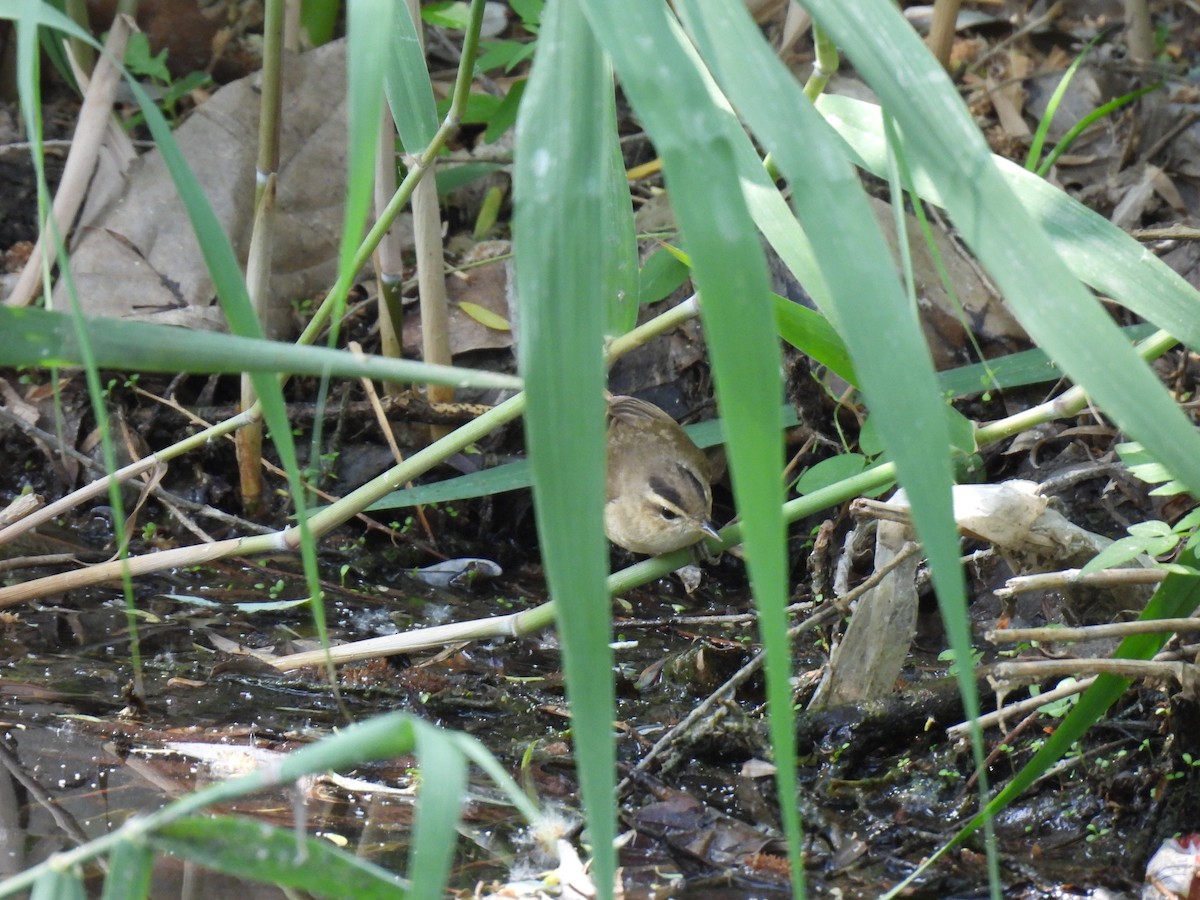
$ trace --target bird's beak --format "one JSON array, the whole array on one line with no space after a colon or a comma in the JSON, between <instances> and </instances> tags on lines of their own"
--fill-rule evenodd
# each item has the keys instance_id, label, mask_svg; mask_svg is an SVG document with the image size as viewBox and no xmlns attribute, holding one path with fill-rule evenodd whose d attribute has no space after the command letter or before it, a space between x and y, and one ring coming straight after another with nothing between
<instances>
[{"instance_id":1,"label":"bird's beak","mask_svg":"<svg viewBox=\"0 0 1200 900\"><path fill-rule=\"evenodd\" d=\"M720 541L721 537L717 529L714 524L706 520L700 524L700 529L704 535L713 539L713 540Z\"/></svg>"}]
</instances>

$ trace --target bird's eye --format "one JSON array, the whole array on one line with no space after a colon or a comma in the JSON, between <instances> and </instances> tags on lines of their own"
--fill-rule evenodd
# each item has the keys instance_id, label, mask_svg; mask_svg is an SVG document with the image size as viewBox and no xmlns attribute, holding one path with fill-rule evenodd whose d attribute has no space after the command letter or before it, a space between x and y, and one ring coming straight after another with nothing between
<instances>
[{"instance_id":1,"label":"bird's eye","mask_svg":"<svg viewBox=\"0 0 1200 900\"><path fill-rule=\"evenodd\" d=\"M667 507L661 507L660 512L663 519L667 521L673 521L679 518L679 513L674 510Z\"/></svg>"}]
</instances>

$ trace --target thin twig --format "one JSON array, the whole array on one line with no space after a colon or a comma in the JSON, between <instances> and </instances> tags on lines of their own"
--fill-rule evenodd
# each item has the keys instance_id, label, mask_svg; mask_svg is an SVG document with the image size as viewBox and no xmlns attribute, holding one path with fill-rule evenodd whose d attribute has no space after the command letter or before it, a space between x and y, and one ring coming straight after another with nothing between
<instances>
[{"instance_id":1,"label":"thin twig","mask_svg":"<svg viewBox=\"0 0 1200 900\"><path fill-rule=\"evenodd\" d=\"M1061 14L1063 6L1063 0L1057 0L1042 15L1032 20L1006 38L997 43L979 57L967 71L971 73L978 73L985 64L994 56L1014 43L1022 37L1048 24Z\"/></svg>"},{"instance_id":2,"label":"thin twig","mask_svg":"<svg viewBox=\"0 0 1200 900\"><path fill-rule=\"evenodd\" d=\"M112 475L101 478L62 499L44 507L0 530L0 546L28 530L65 513L75 506L93 497L107 493L110 480L127 481L145 489L149 482L142 476L158 464L155 455L150 455L127 466ZM154 489L155 495L176 515L181 508L253 532L267 533L270 529L205 504L186 499L159 486ZM59 446L56 436L25 421L0 405L0 417L7 419L29 435L57 449L60 454L70 457L91 471L104 471L103 465L90 457L69 446ZM187 528L188 520L183 516L180 520ZM117 477L125 472L125 477Z\"/></svg>"},{"instance_id":3,"label":"thin twig","mask_svg":"<svg viewBox=\"0 0 1200 900\"><path fill-rule=\"evenodd\" d=\"M1096 674L1111 674L1130 679L1159 678L1173 679L1182 685L1187 684L1189 678L1195 680L1196 664L1179 661L1164 661L1111 658L1107 659L1072 659L1026 661L998 663L994 670L995 679L1003 681L1040 681L1047 678Z\"/></svg>"},{"instance_id":4,"label":"thin twig","mask_svg":"<svg viewBox=\"0 0 1200 900\"><path fill-rule=\"evenodd\" d=\"M995 595L1002 599L1010 599L1017 594L1041 590L1053 590L1077 585L1108 588L1131 585L1152 585L1161 583L1169 574L1166 569L1150 568L1112 569L1083 574L1080 569L1069 569L1052 572L1013 577L1007 580L1005 586L996 590Z\"/></svg>"},{"instance_id":5,"label":"thin twig","mask_svg":"<svg viewBox=\"0 0 1200 900\"><path fill-rule=\"evenodd\" d=\"M1136 634L1191 633L1200 632L1200 618L1172 618L1168 619L1145 620L1068 628L1048 627L1043 628L995 629L985 632L985 638L994 643L1007 643L1027 641L1056 642L1078 642L1125 637Z\"/></svg>"},{"instance_id":6,"label":"thin twig","mask_svg":"<svg viewBox=\"0 0 1200 900\"><path fill-rule=\"evenodd\" d=\"M979 716L977 720L980 730L1002 725L1005 719L1028 713L1054 701L1083 692L1095 682L1096 675L1058 686L1053 689L1014 703L990 713ZM969 736L971 729L970 721L956 724L947 728L945 733L952 738Z\"/></svg>"}]
</instances>

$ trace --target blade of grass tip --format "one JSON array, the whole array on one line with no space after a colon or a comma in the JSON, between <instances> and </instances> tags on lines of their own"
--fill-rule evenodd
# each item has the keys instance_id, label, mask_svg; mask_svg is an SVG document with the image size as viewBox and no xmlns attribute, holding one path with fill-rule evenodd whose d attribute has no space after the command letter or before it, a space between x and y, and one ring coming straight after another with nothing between
<instances>
[{"instance_id":1,"label":"blade of grass tip","mask_svg":"<svg viewBox=\"0 0 1200 900\"><path fill-rule=\"evenodd\" d=\"M393 7L395 39L391 42L390 60L385 71L385 90L388 104L403 146L408 153L418 152L432 141L437 130L437 114L432 85L425 60L421 37L410 11L412 5L397 3Z\"/></svg>"},{"instance_id":2,"label":"blade of grass tip","mask_svg":"<svg viewBox=\"0 0 1200 900\"><path fill-rule=\"evenodd\" d=\"M1113 99L1087 114L1068 131L1037 168L1036 173L1039 177L1046 177L1059 157L1068 150L1083 132L1095 122L1109 115L1113 112L1133 102L1144 95L1164 87L1165 82L1159 82L1143 87Z\"/></svg>"},{"instance_id":3,"label":"blade of grass tip","mask_svg":"<svg viewBox=\"0 0 1200 900\"><path fill-rule=\"evenodd\" d=\"M538 825L544 816L533 800L521 787L509 773L507 768L476 738L461 732L456 732L449 735L457 744L464 756L477 766L491 779L529 824Z\"/></svg>"},{"instance_id":4,"label":"blade of grass tip","mask_svg":"<svg viewBox=\"0 0 1200 900\"><path fill-rule=\"evenodd\" d=\"M350 266L365 228L371 204L373 161L380 121L378 112L383 102L385 77L384 60L388 58L397 19L388 0L358 0L347 7L347 82L348 116L347 186L340 252L339 271L344 273ZM330 326L336 327L343 311L335 309Z\"/></svg>"},{"instance_id":5,"label":"blade of grass tip","mask_svg":"<svg viewBox=\"0 0 1200 900\"><path fill-rule=\"evenodd\" d=\"M1030 144L1025 165L1026 170L1045 176L1038 165L1050 126L1071 82L1091 50L1105 33L1101 31L1089 41L1072 62L1060 80L1047 103L1046 109L1038 124Z\"/></svg>"},{"instance_id":6,"label":"blade of grass tip","mask_svg":"<svg viewBox=\"0 0 1200 900\"><path fill-rule=\"evenodd\" d=\"M605 495L603 332L614 236L597 232L605 216L609 135L616 127L613 76L574 0L547 5L538 49L518 117L514 181L514 244L521 328L520 363L527 384L528 404L525 420L540 544L563 645L576 767L588 818L594 881L599 896L611 898L615 879L614 744L611 728L615 707L609 597L605 587L607 548L602 526Z\"/></svg>"}]
</instances>

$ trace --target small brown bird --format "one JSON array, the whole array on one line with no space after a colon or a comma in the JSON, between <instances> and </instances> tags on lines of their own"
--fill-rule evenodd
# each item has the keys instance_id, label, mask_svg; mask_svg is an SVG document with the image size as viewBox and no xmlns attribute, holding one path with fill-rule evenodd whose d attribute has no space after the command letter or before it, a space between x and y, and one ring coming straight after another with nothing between
<instances>
[{"instance_id":1,"label":"small brown bird","mask_svg":"<svg viewBox=\"0 0 1200 900\"><path fill-rule=\"evenodd\" d=\"M612 542L633 552L655 555L671 552L693 544L706 536L718 538L717 530L710 521L712 502L709 460L672 417L651 403L627 396L610 396L608 405L606 534Z\"/></svg>"}]
</instances>

